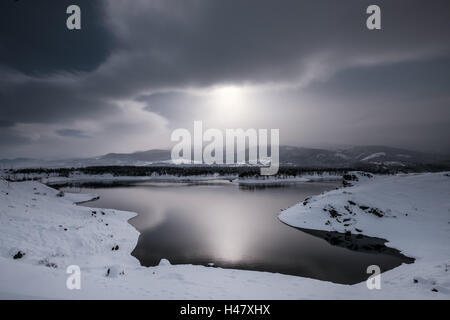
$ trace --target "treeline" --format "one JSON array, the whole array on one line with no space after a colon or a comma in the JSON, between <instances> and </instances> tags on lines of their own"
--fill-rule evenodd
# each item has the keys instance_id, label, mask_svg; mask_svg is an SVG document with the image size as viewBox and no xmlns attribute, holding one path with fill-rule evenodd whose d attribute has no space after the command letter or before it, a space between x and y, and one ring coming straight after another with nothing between
<instances>
[{"instance_id":1,"label":"treeline","mask_svg":"<svg viewBox=\"0 0 450 320\"><path fill-rule=\"evenodd\" d=\"M76 173L88 175L94 175L111 174L114 176L145 176L158 175L187 176L197 176L218 174L222 176L235 175L242 177L252 177L260 175L260 168L253 166L91 166L93 167L75 168L28 168L24 169L10 170L9 173L13 174L32 175L68 177L72 174ZM306 174L316 174L331 173L342 174L352 169L348 168L311 168L289 167L280 167L277 175L296 176Z\"/></svg>"},{"instance_id":2,"label":"treeline","mask_svg":"<svg viewBox=\"0 0 450 320\"><path fill-rule=\"evenodd\" d=\"M35 168L15 169L5 170L10 175L18 175L27 176L26 181L34 176L51 176L68 177L72 174L76 173L88 175L95 175L110 174L114 176L149 176L153 175L192 176L197 176L217 174L223 176L235 175L241 177L255 177L260 176L260 167L252 166L220 166L186 165L180 166L170 165L164 166L95 166L76 168ZM345 174L346 172L355 170L368 172L376 174L394 174L399 173L444 171L449 169L447 166L432 165L422 165L403 167L391 167L371 165L358 166L346 168L332 168L320 167L316 168L292 166L280 166L277 176L298 176L308 174L315 174L320 175L324 173L333 174Z\"/></svg>"}]
</instances>

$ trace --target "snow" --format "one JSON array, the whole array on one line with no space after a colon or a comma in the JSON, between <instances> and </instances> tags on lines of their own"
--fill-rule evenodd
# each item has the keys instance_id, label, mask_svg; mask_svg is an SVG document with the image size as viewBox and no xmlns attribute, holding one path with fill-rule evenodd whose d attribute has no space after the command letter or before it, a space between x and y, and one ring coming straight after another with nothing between
<instances>
[{"instance_id":1,"label":"snow","mask_svg":"<svg viewBox=\"0 0 450 320\"><path fill-rule=\"evenodd\" d=\"M415 263L402 266L384 274L384 279L391 286L400 286L412 291L421 288L425 290L437 289L439 293L450 297L450 178L448 173L434 173L369 177L355 173L359 180L351 187L335 190L313 197L304 203L300 203L282 212L279 216L280 220L292 226L308 229L342 232L361 233L365 235L387 239L386 245L398 249L405 255L416 259ZM399 296L403 295L410 296L412 292L402 292ZM414 284L413 278L418 280L418 284Z\"/></svg>"},{"instance_id":2,"label":"snow","mask_svg":"<svg viewBox=\"0 0 450 320\"><path fill-rule=\"evenodd\" d=\"M128 264L138 266L139 262L129 254L135 247L139 233L130 225L125 222L137 214L113 210L104 210L92 209L74 205L74 202L88 201L97 197L96 195L87 195L83 196L67 193L61 198L58 191L37 182L8 183L3 180L0 185L0 198L1 202L0 211L0 256L4 258L10 258L20 251L26 254L18 261L35 265L42 265L56 268L73 264L77 264L81 267L87 267L98 272L107 267L107 263L119 259ZM120 250L116 251L111 250L116 244L120 244Z\"/></svg>"},{"instance_id":3,"label":"snow","mask_svg":"<svg viewBox=\"0 0 450 320\"><path fill-rule=\"evenodd\" d=\"M384 152L377 152L379 153L375 153L368 156L362 159L361 161L366 161L376 158L386 156L386 153Z\"/></svg>"},{"instance_id":4,"label":"snow","mask_svg":"<svg viewBox=\"0 0 450 320\"><path fill-rule=\"evenodd\" d=\"M348 160L349 158L350 157L340 152L336 152L338 153L335 153L335 156L345 160Z\"/></svg>"},{"instance_id":5,"label":"snow","mask_svg":"<svg viewBox=\"0 0 450 320\"><path fill-rule=\"evenodd\" d=\"M158 265L161 266L169 266L172 264L166 259L161 259Z\"/></svg>"},{"instance_id":6,"label":"snow","mask_svg":"<svg viewBox=\"0 0 450 320\"><path fill-rule=\"evenodd\" d=\"M333 174L325 172L321 174L307 174L296 176L266 176L251 178L253 177L241 177L235 180L238 184L243 185L278 185L291 183L308 182L315 182L338 181L342 181L342 175L338 174Z\"/></svg>"},{"instance_id":7,"label":"snow","mask_svg":"<svg viewBox=\"0 0 450 320\"><path fill-rule=\"evenodd\" d=\"M0 170L0 178L18 181L30 180L39 181L48 185L55 185L69 183L86 183L90 182L95 183L130 182L192 182L218 180L232 180L237 178L238 174L222 175L217 173L201 175L185 175L181 176L166 174L158 174L155 172L147 176L119 176L107 173L94 175L81 173L80 171L71 172L68 176L62 176L55 174L39 173L25 174L19 173L11 175L11 174L4 170Z\"/></svg>"},{"instance_id":8,"label":"snow","mask_svg":"<svg viewBox=\"0 0 450 320\"><path fill-rule=\"evenodd\" d=\"M237 178L237 175L221 175L217 174L203 175L194 175L178 176L165 174L161 175L155 173L148 176L115 176L111 174L92 175L80 174L72 174L68 177L54 177L42 178L41 181L49 185L55 184L68 183L105 182L150 182L154 181L161 182L187 182L206 181L223 179L224 180L231 180Z\"/></svg>"},{"instance_id":9,"label":"snow","mask_svg":"<svg viewBox=\"0 0 450 320\"><path fill-rule=\"evenodd\" d=\"M148 176L116 176L112 174L106 174L92 175L75 172L65 176L47 176L44 174L16 174L15 181L28 180L36 180L49 185L58 185L68 183L86 183L90 182L94 183L133 182L199 182L219 180L232 181L241 185L273 185L304 182L315 182L338 181L342 181L342 174L339 173L327 172L311 174L305 174L294 176L286 176L282 175L270 176L246 177L240 177L236 174L225 175L221 175L217 173L206 175L192 175L178 176L166 174L161 175L154 173ZM85 202L81 199L80 201L75 200L76 203ZM9 176L5 173L3 173L5 177Z\"/></svg>"},{"instance_id":10,"label":"snow","mask_svg":"<svg viewBox=\"0 0 450 320\"><path fill-rule=\"evenodd\" d=\"M297 226L326 230L351 231L361 228L364 234L389 239L388 244L417 259L415 263L401 266L382 274L382 290L369 290L364 282L352 286L274 273L227 269L190 265L172 265L164 258L157 267L144 267L130 254L136 245L139 234L127 221L137 214L111 209L97 209L78 206L73 203L93 199L96 195L76 196L67 193L61 197L56 190L37 182L19 182L9 183L0 179L0 281L0 299L218 299L436 299L450 299L449 259L450 203L450 178L442 173L430 174L375 177L371 179L360 175L360 180L352 187L332 191L311 198L308 205L299 204L283 212L280 217L284 222ZM323 206L333 206L341 213L347 200L382 210L385 215L380 218L355 207L351 226L346 227L334 220L329 227L323 223L331 218L322 210ZM66 268L70 265L78 265L81 270L81 290L69 290L66 286ZM15 259L19 251L24 254L21 258Z\"/></svg>"},{"instance_id":11,"label":"snow","mask_svg":"<svg viewBox=\"0 0 450 320\"><path fill-rule=\"evenodd\" d=\"M96 194L92 194L72 193L66 193L60 192L62 193L58 193L62 196L67 200L68 200L76 204L81 204L81 203L90 201L94 200L99 199L99 196Z\"/></svg>"},{"instance_id":12,"label":"snow","mask_svg":"<svg viewBox=\"0 0 450 320\"><path fill-rule=\"evenodd\" d=\"M407 166L403 163L399 161L385 161L381 163L381 165L394 166L399 166L403 167Z\"/></svg>"}]
</instances>

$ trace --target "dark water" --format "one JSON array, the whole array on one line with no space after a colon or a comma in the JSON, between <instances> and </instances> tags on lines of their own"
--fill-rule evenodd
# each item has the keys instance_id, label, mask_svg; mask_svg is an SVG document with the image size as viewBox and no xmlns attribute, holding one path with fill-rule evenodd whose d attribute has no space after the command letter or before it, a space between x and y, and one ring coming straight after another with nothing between
<instances>
[{"instance_id":1,"label":"dark water","mask_svg":"<svg viewBox=\"0 0 450 320\"><path fill-rule=\"evenodd\" d=\"M173 264L198 264L207 265L211 263L220 267L276 272L313 278L347 284L351 284L366 280L368 276L366 270L369 265L378 265L384 271L411 261L394 250L386 248L381 239L343 235L338 233L304 231L285 225L277 219L280 209L287 208L308 197L334 188L336 183L304 183L275 188L240 188L234 184L225 182L203 184L159 183L142 183L118 186L75 187L63 189L68 191L95 193L100 194L100 199L83 205L94 207L112 208L137 212L138 216L129 221L141 233L138 244L132 254L145 266L157 265L161 258L167 258Z\"/></svg>"}]
</instances>

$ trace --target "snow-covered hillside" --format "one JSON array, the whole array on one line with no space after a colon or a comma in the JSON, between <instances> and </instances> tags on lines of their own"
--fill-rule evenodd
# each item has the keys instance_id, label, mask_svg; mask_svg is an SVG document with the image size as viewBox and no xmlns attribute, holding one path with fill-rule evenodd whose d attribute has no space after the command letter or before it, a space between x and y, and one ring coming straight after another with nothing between
<instances>
[{"instance_id":1,"label":"snow-covered hillside","mask_svg":"<svg viewBox=\"0 0 450 320\"><path fill-rule=\"evenodd\" d=\"M305 168L329 168L372 167L396 167L411 166L416 169L424 165L438 165L446 168L450 167L450 155L431 154L395 148L383 146L357 146L334 150L286 146L280 146L279 153L280 166L297 166ZM172 162L169 150L157 150L152 150L130 153L112 153L101 156L88 158L49 160L23 158L9 159L0 159L0 169L37 168L76 168L94 166L162 166L182 165L190 163ZM248 159L248 150L246 150L246 159Z\"/></svg>"},{"instance_id":2,"label":"snow-covered hillside","mask_svg":"<svg viewBox=\"0 0 450 320\"><path fill-rule=\"evenodd\" d=\"M357 232L360 227L364 234L388 238L390 245L417 259L415 263L401 266L382 274L382 290L369 290L364 282L351 286L292 276L263 272L247 271L188 265L171 265L166 261L155 267L142 267L130 254L136 244L139 233L126 221L136 214L110 209L94 209L78 206L73 203L94 199L96 195L77 196L61 193L37 182L23 182L9 183L0 179L0 298L127 299L212 299L282 299L320 298L327 299L402 299L407 298L450 299L450 256L448 247L450 230L450 178L447 173L367 178L362 175L356 186L332 191L309 199L306 205L300 204L289 209L280 216L281 220L296 226L332 230ZM81 269L81 290L67 290L66 285L68 265L78 265ZM347 213L352 222L347 226L330 217L331 206L340 214L344 214L345 207L349 200L355 203L350 209L354 214ZM382 218L370 212L373 209L382 210Z\"/></svg>"},{"instance_id":3,"label":"snow-covered hillside","mask_svg":"<svg viewBox=\"0 0 450 320\"><path fill-rule=\"evenodd\" d=\"M353 173L347 176L353 186L332 191L308 199L282 212L279 217L281 221L298 228L340 232L345 233L360 234L387 239L386 245L400 250L404 254L417 260L414 264L406 265L387 273L388 286L393 284L406 287L414 283L410 290L421 289L440 292L450 297L450 175L446 173L434 173L388 176L375 176L365 173ZM390 277L401 270L402 276L392 277Z\"/></svg>"}]
</instances>

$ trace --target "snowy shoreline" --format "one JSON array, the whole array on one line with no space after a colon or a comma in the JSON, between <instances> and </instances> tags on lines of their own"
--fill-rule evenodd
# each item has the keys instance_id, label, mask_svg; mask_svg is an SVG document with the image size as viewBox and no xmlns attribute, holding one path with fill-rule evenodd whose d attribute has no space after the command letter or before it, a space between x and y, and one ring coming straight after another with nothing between
<instances>
[{"instance_id":1,"label":"snowy shoreline","mask_svg":"<svg viewBox=\"0 0 450 320\"><path fill-rule=\"evenodd\" d=\"M239 178L235 181L240 185L248 186L267 185L279 185L295 183L310 182L329 182L342 181L343 179L342 175L334 175L325 173L320 175L318 174L309 174L298 176L292 176L274 177L270 176L255 178Z\"/></svg>"},{"instance_id":2,"label":"snowy shoreline","mask_svg":"<svg viewBox=\"0 0 450 320\"><path fill-rule=\"evenodd\" d=\"M112 183L157 182L178 182L182 183L197 182L205 182L217 180L229 181L244 186L261 185L279 185L295 183L312 182L327 182L342 181L343 177L342 173L325 172L319 173L306 173L299 175L252 176L246 177L241 177L237 174L222 175L217 173L213 174L191 175L180 175L182 176L167 174L153 174L146 176L126 176L114 175L109 173L94 175L77 173L72 173L67 176L49 176L45 174L18 174L14 175L15 181L32 180L39 181L49 186L70 183ZM5 172L2 172L4 178L11 176Z\"/></svg>"},{"instance_id":3,"label":"snowy shoreline","mask_svg":"<svg viewBox=\"0 0 450 320\"><path fill-rule=\"evenodd\" d=\"M283 211L278 217L281 221L294 227L313 230L357 234L387 239L386 246L400 250L402 254L417 259L412 265L403 265L384 274L388 276L402 272L406 273L399 277L389 277L389 283L415 290L419 288L450 297L450 178L448 172L386 176L375 176L370 174L354 172L350 174L349 187L330 191L307 199L300 203Z\"/></svg>"},{"instance_id":4,"label":"snowy shoreline","mask_svg":"<svg viewBox=\"0 0 450 320\"><path fill-rule=\"evenodd\" d=\"M75 195L67 193L62 197L58 196L58 191L37 182L0 182L0 299L50 298L63 299L422 299L450 299L450 253L448 248L450 229L449 207L450 191L450 178L443 173L428 174L376 177L372 179L360 176L354 187L338 189L310 198L305 206L301 203L282 212L279 219L293 226L313 229L357 233L359 229L366 235L382 237L389 241L386 245L391 246L416 259L415 263L398 267L382 274L382 290L368 290L364 282L354 285L342 285L329 282L274 273L215 268L190 265L171 265L166 262L154 267L142 267L131 254L140 233L127 222L137 213L108 209L96 209L73 205L80 202L94 199L96 195ZM382 210L383 217L368 213L369 209L354 209L350 226L335 220L325 225L334 209L341 215L349 200L358 204ZM66 285L66 267L72 264L79 265L82 271L82 290L67 290ZM402 229L414 230L418 235L418 243L401 233ZM423 208L431 221L421 226ZM404 208L410 214L400 219L399 214ZM25 254L20 258L13 259L19 251ZM425 195L417 194L417 189Z\"/></svg>"},{"instance_id":5,"label":"snowy shoreline","mask_svg":"<svg viewBox=\"0 0 450 320\"><path fill-rule=\"evenodd\" d=\"M238 177L235 175L212 175L190 176L159 175L141 176L115 176L111 174L103 174L101 175L76 175L68 177L57 177L43 178L42 182L48 185L55 185L69 183L109 183L122 182L126 183L139 182L178 182L182 183L191 182L196 182L218 180L232 180Z\"/></svg>"}]
</instances>

